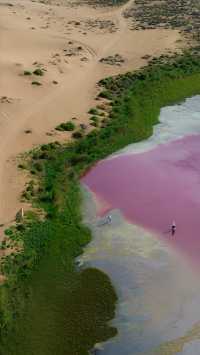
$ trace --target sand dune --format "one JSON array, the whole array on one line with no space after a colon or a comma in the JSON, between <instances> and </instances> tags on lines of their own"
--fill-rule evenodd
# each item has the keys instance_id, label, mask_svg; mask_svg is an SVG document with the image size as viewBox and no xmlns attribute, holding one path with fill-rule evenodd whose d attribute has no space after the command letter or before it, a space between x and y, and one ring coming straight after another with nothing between
<instances>
[{"instance_id":1,"label":"sand dune","mask_svg":"<svg viewBox=\"0 0 200 355\"><path fill-rule=\"evenodd\" d=\"M0 62L1 75L0 82L0 222L6 225L12 221L16 212L22 205L20 201L20 195L25 182L25 176L17 170L16 156L38 144L49 142L55 140L63 140L70 139L71 133L59 133L54 130L56 125L77 116L76 124L84 123L88 125L87 110L95 104L94 98L98 90L96 83L101 78L135 69L145 64L146 60L141 58L147 55L156 56L162 53L173 51L179 46L180 35L178 31L164 30L131 31L127 21L122 14L132 1L122 7L116 8L96 8L81 4L57 1L55 5L33 1L14 0L10 3L0 0L0 47L1 51ZM124 61L118 65L111 65L100 60L118 53ZM27 71L32 73L37 68L43 69L44 76L24 75ZM38 81L41 85L32 85L32 81ZM32 132L26 134L26 129Z\"/></svg>"}]
</instances>

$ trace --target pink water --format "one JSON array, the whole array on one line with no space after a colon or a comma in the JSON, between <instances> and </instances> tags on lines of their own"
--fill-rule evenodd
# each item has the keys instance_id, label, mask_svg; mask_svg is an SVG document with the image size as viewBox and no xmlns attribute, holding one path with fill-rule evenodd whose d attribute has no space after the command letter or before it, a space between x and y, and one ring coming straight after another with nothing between
<instances>
[{"instance_id":1,"label":"pink water","mask_svg":"<svg viewBox=\"0 0 200 355\"><path fill-rule=\"evenodd\" d=\"M125 218L132 222L155 232L162 237L170 241L200 264L200 135L193 135L164 145L160 145L156 148L150 151L140 154L121 155L112 159L102 161L97 164L82 180L96 196L107 203L99 209L99 214L102 215L106 212L106 205L113 209L120 209ZM175 219L177 226L176 235L172 237L168 231L170 224Z\"/></svg>"}]
</instances>

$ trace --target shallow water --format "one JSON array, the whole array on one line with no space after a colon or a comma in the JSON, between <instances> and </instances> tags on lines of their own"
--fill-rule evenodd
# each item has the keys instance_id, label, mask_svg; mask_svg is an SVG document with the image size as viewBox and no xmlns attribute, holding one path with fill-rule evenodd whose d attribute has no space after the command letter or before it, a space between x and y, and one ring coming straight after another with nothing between
<instances>
[{"instance_id":1,"label":"shallow water","mask_svg":"<svg viewBox=\"0 0 200 355\"><path fill-rule=\"evenodd\" d=\"M193 341L200 338L199 322L200 318L200 281L197 275L200 265L200 104L200 97L197 96L180 105L165 108L161 111L160 124L155 127L153 136L146 141L131 145L105 160L98 163L82 180L85 189L85 221L92 229L95 238L86 249L82 259L91 265L99 267L110 275L119 295L119 304L117 313L114 323L118 328L119 334L116 338L104 344L103 354L107 355L164 354L197 354L196 347L200 350L200 346ZM112 216L112 223L101 226L101 219L109 212ZM173 238L169 232L169 227L172 220L176 220L177 232Z\"/></svg>"}]
</instances>

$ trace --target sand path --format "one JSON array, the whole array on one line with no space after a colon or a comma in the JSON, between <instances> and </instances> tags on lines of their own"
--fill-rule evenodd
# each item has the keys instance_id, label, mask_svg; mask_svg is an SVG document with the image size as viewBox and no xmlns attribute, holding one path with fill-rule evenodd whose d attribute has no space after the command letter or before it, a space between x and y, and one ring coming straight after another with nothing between
<instances>
[{"instance_id":1,"label":"sand path","mask_svg":"<svg viewBox=\"0 0 200 355\"><path fill-rule=\"evenodd\" d=\"M5 226L12 221L17 211L22 205L20 201L20 195L25 182L25 176L18 171L16 161L17 155L39 144L57 140L66 140L70 138L70 133L60 134L53 130L57 124L68 120L75 116L77 125L89 122L87 112L90 107L96 104L94 98L98 90L96 84L98 80L108 75L116 74L140 67L146 63L142 57L147 54L156 55L177 48L180 37L178 31L165 30L131 31L127 21L123 16L123 12L134 0L130 0L124 7L111 9L99 8L95 9L87 6L63 6L47 5L39 3L20 0L12 2L13 6L9 6L4 1L0 0L0 46L1 50L0 65L2 75L0 81L0 220ZM100 58L120 53L125 60L123 66L112 66L99 63ZM38 66L46 69L44 77L23 76L24 70L33 70ZM39 80L43 85L36 87L30 84L34 80ZM24 130L31 130L31 134L26 134ZM106 21L106 25L102 27Z\"/></svg>"}]
</instances>

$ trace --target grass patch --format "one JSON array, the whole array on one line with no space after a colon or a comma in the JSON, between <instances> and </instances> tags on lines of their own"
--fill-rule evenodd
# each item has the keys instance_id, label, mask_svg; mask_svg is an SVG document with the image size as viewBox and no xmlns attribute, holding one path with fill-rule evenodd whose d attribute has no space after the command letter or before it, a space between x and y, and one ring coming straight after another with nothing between
<instances>
[{"instance_id":1,"label":"grass patch","mask_svg":"<svg viewBox=\"0 0 200 355\"><path fill-rule=\"evenodd\" d=\"M42 84L40 82L36 81L32 81L32 85L37 86L41 86Z\"/></svg>"},{"instance_id":2,"label":"grass patch","mask_svg":"<svg viewBox=\"0 0 200 355\"><path fill-rule=\"evenodd\" d=\"M80 129L80 131L75 131L72 135L73 138L77 139L81 139L83 137L83 133Z\"/></svg>"},{"instance_id":3,"label":"grass patch","mask_svg":"<svg viewBox=\"0 0 200 355\"><path fill-rule=\"evenodd\" d=\"M94 115L98 115L98 111L97 108L92 108L87 112L90 114Z\"/></svg>"},{"instance_id":4,"label":"grass patch","mask_svg":"<svg viewBox=\"0 0 200 355\"><path fill-rule=\"evenodd\" d=\"M39 76L43 76L44 75L44 71L42 69L38 68L34 70L33 73L35 75Z\"/></svg>"},{"instance_id":5,"label":"grass patch","mask_svg":"<svg viewBox=\"0 0 200 355\"><path fill-rule=\"evenodd\" d=\"M32 75L32 72L27 70L25 70L24 73L25 76L29 76Z\"/></svg>"},{"instance_id":6,"label":"grass patch","mask_svg":"<svg viewBox=\"0 0 200 355\"><path fill-rule=\"evenodd\" d=\"M69 121L65 123L62 123L56 127L56 130L61 131L73 131L75 128L75 124L73 122Z\"/></svg>"}]
</instances>

